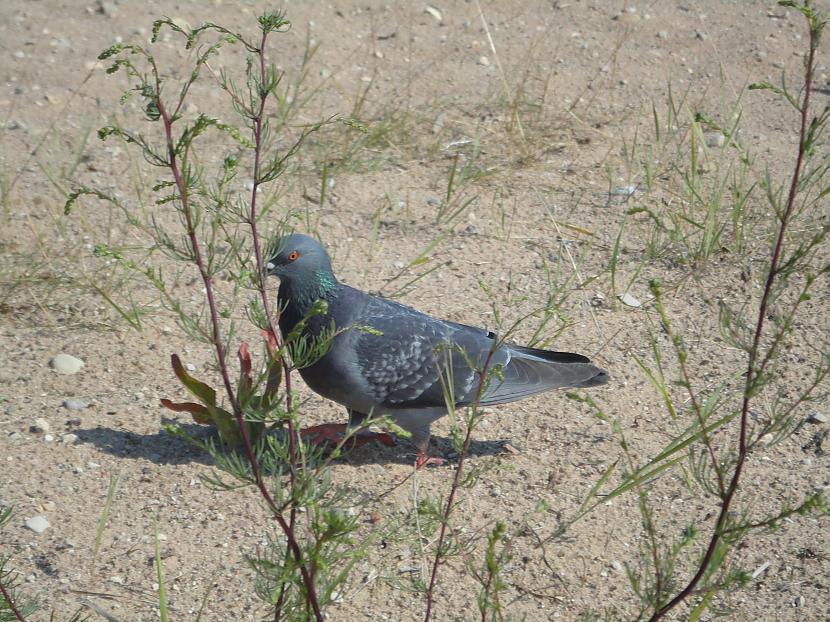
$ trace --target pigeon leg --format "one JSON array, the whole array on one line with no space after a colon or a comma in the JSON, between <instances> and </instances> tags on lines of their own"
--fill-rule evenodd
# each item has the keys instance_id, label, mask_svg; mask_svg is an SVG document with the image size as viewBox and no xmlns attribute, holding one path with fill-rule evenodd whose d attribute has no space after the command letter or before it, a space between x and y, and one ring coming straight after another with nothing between
<instances>
[{"instance_id":1,"label":"pigeon leg","mask_svg":"<svg viewBox=\"0 0 830 622\"><path fill-rule=\"evenodd\" d=\"M430 436L430 426L429 424L409 429L412 435L411 439L417 448L415 467L416 471L431 464L440 465L446 464L446 460L442 458L428 455L427 451L429 444Z\"/></svg>"},{"instance_id":2,"label":"pigeon leg","mask_svg":"<svg viewBox=\"0 0 830 622\"><path fill-rule=\"evenodd\" d=\"M371 432L368 430L361 430L354 438L355 447L359 447L373 440L375 440L383 444L391 447L395 445L394 439L389 434L381 432L379 433ZM357 428L361 426L369 416L365 414L351 409L347 409L349 416L348 428Z\"/></svg>"},{"instance_id":3,"label":"pigeon leg","mask_svg":"<svg viewBox=\"0 0 830 622\"><path fill-rule=\"evenodd\" d=\"M419 449L416 454L415 469L418 470L431 464L439 466L446 464L446 460L442 458L433 456L429 456L423 451Z\"/></svg>"}]
</instances>

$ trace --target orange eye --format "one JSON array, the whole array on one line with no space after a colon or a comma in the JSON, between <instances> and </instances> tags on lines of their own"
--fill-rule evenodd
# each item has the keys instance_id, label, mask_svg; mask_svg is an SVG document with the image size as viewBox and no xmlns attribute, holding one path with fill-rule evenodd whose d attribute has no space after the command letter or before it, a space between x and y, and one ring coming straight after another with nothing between
<instances>
[{"instance_id":1,"label":"orange eye","mask_svg":"<svg viewBox=\"0 0 830 622\"><path fill-rule=\"evenodd\" d=\"M300 255L298 251L295 250L288 253L287 258L290 261L294 261L299 258Z\"/></svg>"}]
</instances>

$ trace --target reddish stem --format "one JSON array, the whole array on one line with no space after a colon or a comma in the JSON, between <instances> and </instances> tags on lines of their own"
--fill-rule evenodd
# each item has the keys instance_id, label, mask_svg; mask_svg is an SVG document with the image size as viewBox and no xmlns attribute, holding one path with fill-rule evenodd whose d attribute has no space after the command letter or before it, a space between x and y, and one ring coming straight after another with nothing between
<instances>
[{"instance_id":1,"label":"reddish stem","mask_svg":"<svg viewBox=\"0 0 830 622\"><path fill-rule=\"evenodd\" d=\"M740 419L739 446L735 468L726 492L722 499L721 508L712 536L696 573L684 588L666 604L655 611L648 622L656 622L692 594L708 569L709 565L725 531L731 504L736 493L748 454L747 442L749 411L749 406L754 383L763 372L766 365L766 360L756 369L767 311L774 283L778 273L778 266L788 225L794 209L805 154L808 126L810 96L812 88L815 52L817 46L816 35L811 25L810 38L810 48L806 64L804 95L800 110L801 122L797 157L792 177L785 210L781 218L779 230L772 256L763 294L760 302L752 346L750 350Z\"/></svg>"},{"instance_id":2,"label":"reddish stem","mask_svg":"<svg viewBox=\"0 0 830 622\"><path fill-rule=\"evenodd\" d=\"M268 93L261 89L259 96L259 108L252 118L255 145L254 154L253 181L248 222L251 229L258 276L258 289L269 330L275 341L277 350L281 350L283 345L281 335L274 322L274 316L271 311L267 290L262 251L257 223L257 202L260 179L263 122L266 103ZM289 416L287 423L289 447L290 482L293 491L296 480L297 466L297 435L292 418ZM283 369L286 395L285 402L287 412L292 413L292 388L291 375L284 356L280 355L279 363ZM268 32L264 30L258 52L257 50L261 85L267 78L264 51ZM285 595L285 585L282 585L275 607L275 620L280 617ZM318 608L317 599L313 584L313 570L310 574L312 579L311 584L306 586L309 591L309 599L314 601L312 606L317 614ZM293 534L296 523L296 509L292 503L290 511L288 527ZM269 496L269 504L275 512L281 513Z\"/></svg>"},{"instance_id":3,"label":"reddish stem","mask_svg":"<svg viewBox=\"0 0 830 622\"><path fill-rule=\"evenodd\" d=\"M251 465L252 473L256 485L286 536L288 546L298 563L309 601L318 622L322 622L323 618L317 600L313 579L303 562L302 550L296 540L293 527L289 525L279 511L264 481L255 455L246 423L231 383L221 338L219 317L216 306L211 276L206 269L192 215L187 188L178 165L173 134L171 118L159 95L155 100L164 125L168 148L169 165L176 184L185 218L187 233L194 255L194 259L205 287L212 327L212 340L217 356L217 360L225 389L240 430L246 455Z\"/></svg>"},{"instance_id":4,"label":"reddish stem","mask_svg":"<svg viewBox=\"0 0 830 622\"><path fill-rule=\"evenodd\" d=\"M4 586L0 582L0 591L10 610L15 616L19 622L27 622L27 621L22 614L16 607L9 593Z\"/></svg>"}]
</instances>

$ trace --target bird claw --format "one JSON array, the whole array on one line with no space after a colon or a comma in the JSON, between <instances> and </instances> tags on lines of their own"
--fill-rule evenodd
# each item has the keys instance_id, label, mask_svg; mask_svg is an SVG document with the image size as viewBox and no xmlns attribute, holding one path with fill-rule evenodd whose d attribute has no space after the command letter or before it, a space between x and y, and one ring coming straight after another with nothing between
<instances>
[{"instance_id":1,"label":"bird claw","mask_svg":"<svg viewBox=\"0 0 830 622\"><path fill-rule=\"evenodd\" d=\"M300 430L300 434L303 439L315 445L320 445L327 442L336 444L340 442L345 434L346 430L346 424L339 424L329 423L305 428Z\"/></svg>"},{"instance_id":2,"label":"bird claw","mask_svg":"<svg viewBox=\"0 0 830 622\"><path fill-rule=\"evenodd\" d=\"M415 469L418 470L431 464L438 466L444 465L447 461L444 459L439 457L429 456L422 450L418 450L416 456Z\"/></svg>"},{"instance_id":3,"label":"bird claw","mask_svg":"<svg viewBox=\"0 0 830 622\"><path fill-rule=\"evenodd\" d=\"M330 423L310 427L300 430L300 434L303 439L315 445L320 445L328 443L336 446L341 443L348 433L348 425ZM354 449L358 448L374 440L391 447L395 445L394 439L389 434L369 432L364 430L357 433L349 438L346 444L349 448Z\"/></svg>"}]
</instances>

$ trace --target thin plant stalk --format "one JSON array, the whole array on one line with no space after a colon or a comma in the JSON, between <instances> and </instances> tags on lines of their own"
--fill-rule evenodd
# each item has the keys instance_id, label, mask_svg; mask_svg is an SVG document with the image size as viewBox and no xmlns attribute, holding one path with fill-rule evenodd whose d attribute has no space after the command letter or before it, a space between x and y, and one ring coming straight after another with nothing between
<instances>
[{"instance_id":1,"label":"thin plant stalk","mask_svg":"<svg viewBox=\"0 0 830 622\"><path fill-rule=\"evenodd\" d=\"M434 596L434 590L438 575L438 569L441 559L441 552L446 535L447 528L454 504L455 497L459 488L465 459L472 439L472 425L468 423L461 451L459 453L458 462L442 516L441 525L430 575L430 581L426 593L426 606L424 622L428 622L431 618ZM481 373L475 399L472 406L473 412L471 420L475 417L482 394L487 383L487 376L490 363L495 348L495 344L486 357Z\"/></svg>"},{"instance_id":2,"label":"thin plant stalk","mask_svg":"<svg viewBox=\"0 0 830 622\"><path fill-rule=\"evenodd\" d=\"M749 453L747 440L749 420L749 409L757 380L763 373L770 358L765 358L758 364L767 310L779 268L784 239L793 213L807 147L809 119L810 96L812 91L815 65L815 53L818 46L818 30L811 22L808 58L805 63L806 71L803 97L800 106L800 128L798 150L785 209L780 218L779 229L757 315L752 346L749 352L746 377L741 408L737 458L733 473L722 499L720 511L707 547L695 573L683 589L664 605L658 608L648 620L654 622L663 618L693 593L707 571L710 563L724 535L732 502L740 484L744 466Z\"/></svg>"},{"instance_id":3,"label":"thin plant stalk","mask_svg":"<svg viewBox=\"0 0 830 622\"><path fill-rule=\"evenodd\" d=\"M246 456L251 466L254 482L286 537L288 545L298 564L306 592L307 601L313 612L315 619L319 622L323 620L317 597L312 573L304 563L301 549L296 539L294 512L292 511L290 521L286 521L265 484L253 447L247 425L236 395L232 387L220 330L219 314L216 305L213 284L202 255L189 200L187 186L182 175L176 155L176 148L172 130L173 121L158 92L154 100L164 125L168 151L168 164L179 192L179 198L185 217L186 231L193 253L193 260L196 265L205 289L212 331L212 340L220 373L234 416L239 427ZM258 166L262 148L261 137L264 105L267 92L261 95L260 109L255 126L257 140L255 157ZM256 233L256 177L251 210L251 225L254 231L254 240L258 250L257 263L261 273L262 257ZM291 442L292 473L295 473L296 459L296 445ZM260 291L265 306L267 300L264 284L264 276L260 274ZM264 74L264 49L259 49L260 66ZM289 388L286 399L290 400L290 382L286 373L286 384ZM264 46L268 31L264 29L262 41ZM292 426L291 431L293 441L294 430Z\"/></svg>"},{"instance_id":4,"label":"thin plant stalk","mask_svg":"<svg viewBox=\"0 0 830 622\"><path fill-rule=\"evenodd\" d=\"M19 622L27 622L27 621L20 611L17 609L10 594L2 583L0 581L0 593L3 597L9 609L15 617Z\"/></svg>"}]
</instances>

